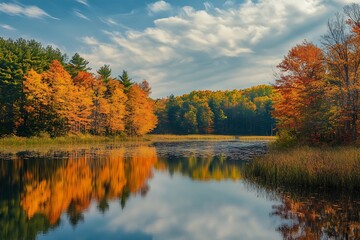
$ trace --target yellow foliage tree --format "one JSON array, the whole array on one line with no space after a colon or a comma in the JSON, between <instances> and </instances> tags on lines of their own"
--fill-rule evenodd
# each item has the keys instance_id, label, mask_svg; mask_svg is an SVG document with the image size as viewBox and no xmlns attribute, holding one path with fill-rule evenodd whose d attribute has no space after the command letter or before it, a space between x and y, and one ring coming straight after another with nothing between
<instances>
[{"instance_id":1,"label":"yellow foliage tree","mask_svg":"<svg viewBox=\"0 0 360 240\"><path fill-rule=\"evenodd\" d=\"M25 105L26 117L24 120L27 130L32 132L32 134L37 134L41 131L43 131L47 124L47 117L49 113L50 88L43 80L41 74L38 74L35 70L31 69L25 77L25 81L23 83L23 89L25 97Z\"/></svg>"},{"instance_id":2,"label":"yellow foliage tree","mask_svg":"<svg viewBox=\"0 0 360 240\"><path fill-rule=\"evenodd\" d=\"M130 135L143 135L149 132L155 128L157 123L157 118L154 113L154 102L149 98L147 94L139 85L135 84L129 90L128 94L127 109L128 109L127 116L127 133Z\"/></svg>"}]
</instances>

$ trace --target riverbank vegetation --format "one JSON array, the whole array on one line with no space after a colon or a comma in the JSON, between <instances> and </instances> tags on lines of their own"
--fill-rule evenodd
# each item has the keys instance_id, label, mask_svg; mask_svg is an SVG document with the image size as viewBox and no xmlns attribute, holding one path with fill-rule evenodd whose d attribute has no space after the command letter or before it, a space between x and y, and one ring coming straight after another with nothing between
<instances>
[{"instance_id":1,"label":"riverbank vegetation","mask_svg":"<svg viewBox=\"0 0 360 240\"><path fill-rule=\"evenodd\" d=\"M56 147L72 145L76 147L80 145L91 145L89 146L100 144L122 144L127 142L131 143L138 142L172 142L195 141L232 141L230 140L239 141L263 141L274 142L277 138L274 136L245 136L223 135L213 135L209 134L195 135L197 134L187 135L161 134L150 134L142 136L99 136L88 134L79 134L75 135L60 136L53 138L49 136L44 136L22 137L17 136L5 137L0 139L0 150L7 150L5 152L20 150L37 147L43 148L47 146Z\"/></svg>"},{"instance_id":2,"label":"riverbank vegetation","mask_svg":"<svg viewBox=\"0 0 360 240\"><path fill-rule=\"evenodd\" d=\"M256 159L246 166L244 170L244 174L247 178L255 180L265 184L279 186L293 187L303 189L323 189L328 191L332 191L336 189L359 190L360 182L360 149L357 147L352 147L323 148L299 147L285 151L283 150L272 150L271 153Z\"/></svg>"}]
</instances>

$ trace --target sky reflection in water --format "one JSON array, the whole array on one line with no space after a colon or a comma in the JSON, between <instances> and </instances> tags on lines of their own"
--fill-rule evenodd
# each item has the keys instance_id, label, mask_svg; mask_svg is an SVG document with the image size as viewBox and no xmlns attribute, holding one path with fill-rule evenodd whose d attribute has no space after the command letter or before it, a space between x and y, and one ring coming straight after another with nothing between
<instances>
[{"instance_id":1,"label":"sky reflection in water","mask_svg":"<svg viewBox=\"0 0 360 240\"><path fill-rule=\"evenodd\" d=\"M234 160L234 153L245 158L247 154L254 154L248 149L256 149L260 152L266 150L265 143L241 143L236 141L224 143L207 142L199 143L182 143L179 148L169 143L155 146L133 145L125 147L76 150L51 151L41 154L30 152L17 153L10 161L6 160L0 161L0 176L2 192L7 194L1 195L0 223L2 227L0 238L53 239L277 239L304 236L343 236L340 234L357 234L359 229L359 206L354 199L343 209L338 209L331 203L323 204L327 209L311 207L316 203L305 205L306 199L297 200L284 193L269 192L263 188L242 180L240 168L244 162ZM338 223L340 231L327 231L325 220L332 219L336 216L343 216L342 221L352 212L351 228L342 229L339 221L331 222L335 227ZM307 225L317 225L313 222L319 223L316 228L310 229Z\"/></svg>"}]
</instances>

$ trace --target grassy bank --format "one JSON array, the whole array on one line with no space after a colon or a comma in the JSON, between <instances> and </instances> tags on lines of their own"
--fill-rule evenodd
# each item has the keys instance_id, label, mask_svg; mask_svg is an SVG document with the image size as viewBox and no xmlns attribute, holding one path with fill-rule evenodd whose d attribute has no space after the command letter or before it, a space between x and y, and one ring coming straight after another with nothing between
<instances>
[{"instance_id":1,"label":"grassy bank","mask_svg":"<svg viewBox=\"0 0 360 240\"><path fill-rule=\"evenodd\" d=\"M256 159L246 166L244 170L244 174L246 178L266 184L270 184L276 186L283 186L312 189L317 188L321 188L330 190L335 189L358 190L360 186L360 148L354 147L345 147L318 149L318 148L301 147L285 151L273 150L268 154L262 157Z\"/></svg>"},{"instance_id":2,"label":"grassy bank","mask_svg":"<svg viewBox=\"0 0 360 240\"><path fill-rule=\"evenodd\" d=\"M45 137L35 137L27 138L14 136L10 137L0 138L0 144L2 147L21 146L51 145L62 144L82 144L105 143L110 143L133 142L148 142L171 141L194 141L211 140L215 141L230 140L253 141L274 141L276 137L262 136L242 136L220 135L176 135L168 134L170 135L163 134L165 135L152 134L140 137L130 137L116 136L112 137L87 135L71 135L62 137L52 138L44 136Z\"/></svg>"},{"instance_id":3,"label":"grassy bank","mask_svg":"<svg viewBox=\"0 0 360 240\"><path fill-rule=\"evenodd\" d=\"M15 136L2 138L0 140L0 144L3 146L12 146L33 145L37 145L58 144L75 144L98 143L102 143L115 142L113 141L119 142L126 141L131 139L130 138L119 137L107 137L103 136L83 135L69 135L71 136L66 136L54 138L46 137L32 137L28 138ZM139 138L131 138L133 141Z\"/></svg>"}]
</instances>

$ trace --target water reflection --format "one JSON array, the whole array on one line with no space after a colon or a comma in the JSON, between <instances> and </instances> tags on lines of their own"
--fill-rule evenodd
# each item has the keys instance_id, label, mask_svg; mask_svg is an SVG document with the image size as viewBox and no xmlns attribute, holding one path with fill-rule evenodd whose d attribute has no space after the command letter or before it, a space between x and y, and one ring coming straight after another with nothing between
<instances>
[{"instance_id":1,"label":"water reflection","mask_svg":"<svg viewBox=\"0 0 360 240\"><path fill-rule=\"evenodd\" d=\"M130 194L140 193L144 197L148 190L147 180L152 176L152 168L157 160L155 147L143 146L135 146L130 148L104 149L76 150L68 152L48 152L43 155L31 152L21 152L8 161L0 161L0 184L1 189L0 206L0 219L1 239L35 239L37 232L45 232L59 225L60 216L66 211L70 223L74 226L84 220L83 211L89 208L91 201L95 199L99 211L105 213L109 208L109 201L118 199L123 209Z\"/></svg>"},{"instance_id":2,"label":"water reflection","mask_svg":"<svg viewBox=\"0 0 360 240\"><path fill-rule=\"evenodd\" d=\"M281 234L283 239L360 239L360 197L358 193L344 193L334 192L336 193L322 192L320 188L318 192L303 191L299 189L292 189L276 188L272 186L262 184L260 185L252 181L247 183L248 187L264 197L281 202L273 205L270 215L273 218L279 218L283 222L275 229Z\"/></svg>"},{"instance_id":3,"label":"water reflection","mask_svg":"<svg viewBox=\"0 0 360 240\"><path fill-rule=\"evenodd\" d=\"M216 180L218 181L230 179L233 180L238 180L242 179L241 166L246 163L239 161L227 161L224 157L220 156L208 157L199 157L195 155L191 155L191 156L163 158L159 158L159 160L154 167L158 170L168 172L172 175L175 173L179 173L183 175L183 176L187 176L194 180L207 181L212 180Z\"/></svg>"},{"instance_id":4,"label":"water reflection","mask_svg":"<svg viewBox=\"0 0 360 240\"><path fill-rule=\"evenodd\" d=\"M282 194L281 204L274 206L274 210L272 214L288 221L276 229L282 233L283 239L360 239L360 202L349 196L334 196L315 194L294 195Z\"/></svg>"},{"instance_id":5,"label":"water reflection","mask_svg":"<svg viewBox=\"0 0 360 240\"><path fill-rule=\"evenodd\" d=\"M331 196L319 193L288 192L244 180L241 173L241 166L247 162L237 160L230 154L236 150L238 158L246 159L253 149L263 145L241 145L247 151L241 151L237 143L183 143L180 148L168 144L151 146L146 145L112 146L97 148L39 152L19 152L12 156L8 154L2 156L7 160L0 160L0 239L34 239L38 238L61 239L75 238L90 239L150 239L154 238L161 239L240 239L360 239L360 201L358 197L341 195Z\"/></svg>"}]
</instances>

